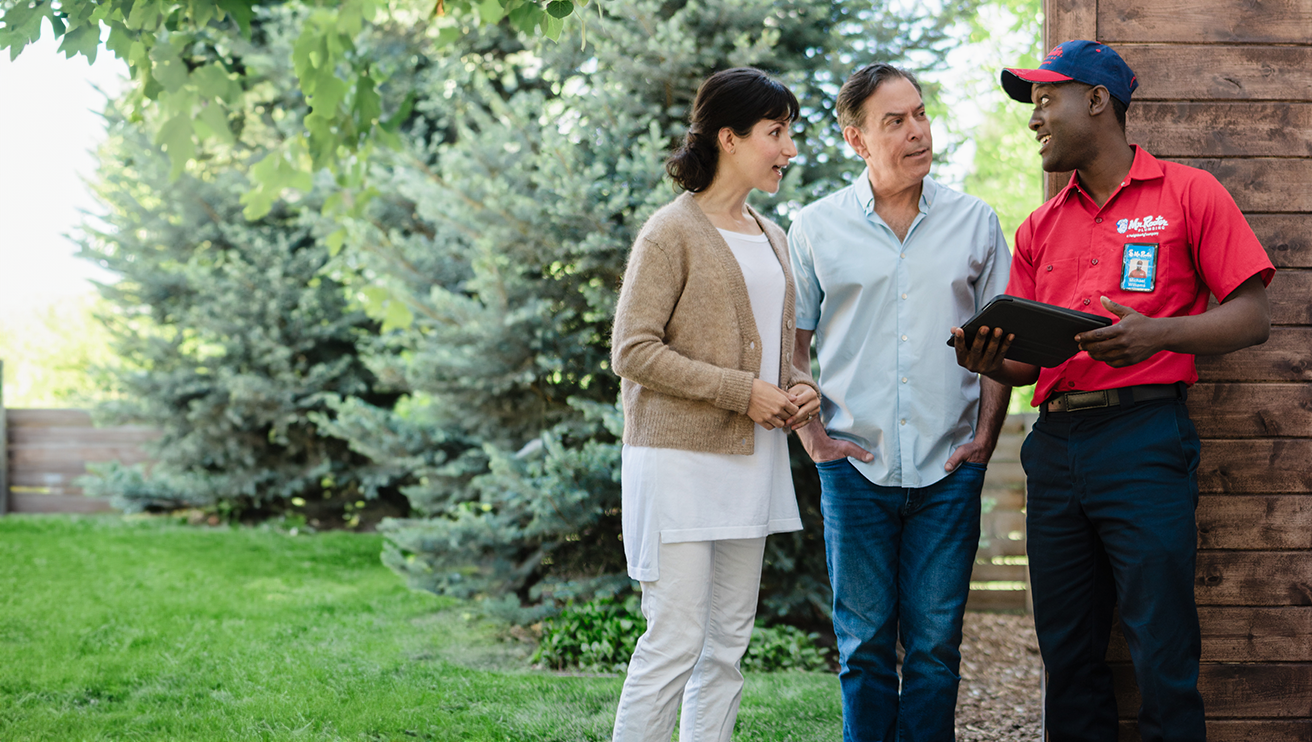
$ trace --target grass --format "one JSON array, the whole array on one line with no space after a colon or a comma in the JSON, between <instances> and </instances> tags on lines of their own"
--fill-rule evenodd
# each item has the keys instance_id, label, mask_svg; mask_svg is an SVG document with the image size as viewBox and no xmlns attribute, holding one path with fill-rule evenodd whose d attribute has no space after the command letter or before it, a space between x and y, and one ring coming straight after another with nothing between
<instances>
[{"instance_id":1,"label":"grass","mask_svg":"<svg viewBox=\"0 0 1312 742\"><path fill-rule=\"evenodd\" d=\"M156 519L55 516L0 517L0 740L169 740L238 742L244 740L530 740L607 740L622 680L618 677L572 677L528 669L529 646L500 638L496 627L473 618L459 602L409 590L380 563L381 538L375 535L337 532L294 536L272 529L193 528ZM748 677L735 740L836 740L841 736L837 679L825 674L785 673Z\"/></svg>"}]
</instances>

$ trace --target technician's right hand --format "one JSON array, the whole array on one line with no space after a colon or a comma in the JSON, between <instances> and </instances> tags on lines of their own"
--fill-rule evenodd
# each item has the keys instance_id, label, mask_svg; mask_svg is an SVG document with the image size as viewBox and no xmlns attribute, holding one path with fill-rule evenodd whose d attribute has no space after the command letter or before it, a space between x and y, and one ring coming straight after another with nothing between
<instances>
[{"instance_id":1,"label":"technician's right hand","mask_svg":"<svg viewBox=\"0 0 1312 742\"><path fill-rule=\"evenodd\" d=\"M767 430L771 430L784 427L788 420L798 413L799 407L793 401L790 395L776 386L758 378L753 380L752 388L747 414L755 422Z\"/></svg>"},{"instance_id":2,"label":"technician's right hand","mask_svg":"<svg viewBox=\"0 0 1312 742\"><path fill-rule=\"evenodd\" d=\"M951 329L958 364L971 372L991 376L1003 370L1006 353L1015 337L1012 333L1004 337L1001 328L990 328L982 325L976 334L967 342L963 328L955 327Z\"/></svg>"},{"instance_id":3,"label":"technician's right hand","mask_svg":"<svg viewBox=\"0 0 1312 742\"><path fill-rule=\"evenodd\" d=\"M815 463L821 463L849 457L854 458L867 463L873 460L873 454L848 440L830 438L822 424L812 424L798 430L797 433L807 453Z\"/></svg>"}]
</instances>

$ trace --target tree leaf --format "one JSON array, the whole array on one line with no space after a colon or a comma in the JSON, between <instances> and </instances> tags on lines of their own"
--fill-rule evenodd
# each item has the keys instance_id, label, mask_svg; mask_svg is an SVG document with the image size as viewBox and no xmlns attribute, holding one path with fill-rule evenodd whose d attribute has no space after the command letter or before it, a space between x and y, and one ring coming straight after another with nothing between
<instances>
[{"instance_id":1,"label":"tree leaf","mask_svg":"<svg viewBox=\"0 0 1312 742\"><path fill-rule=\"evenodd\" d=\"M540 22L542 31L544 35L553 41L558 41L564 29L564 20L544 13Z\"/></svg>"},{"instance_id":2,"label":"tree leaf","mask_svg":"<svg viewBox=\"0 0 1312 742\"><path fill-rule=\"evenodd\" d=\"M484 0L477 5L479 15L482 22L486 24L494 24L499 22L506 14L505 7L500 0Z\"/></svg>"},{"instance_id":3,"label":"tree leaf","mask_svg":"<svg viewBox=\"0 0 1312 742\"><path fill-rule=\"evenodd\" d=\"M530 1L510 10L508 15L511 25L521 32L528 34L534 33L541 19L546 16L543 10Z\"/></svg>"},{"instance_id":4,"label":"tree leaf","mask_svg":"<svg viewBox=\"0 0 1312 742\"><path fill-rule=\"evenodd\" d=\"M58 50L64 52L67 59L79 54L86 57L89 63L94 63L100 44L100 25L95 22L89 22L70 29L63 37L63 41Z\"/></svg>"},{"instance_id":5,"label":"tree leaf","mask_svg":"<svg viewBox=\"0 0 1312 742\"><path fill-rule=\"evenodd\" d=\"M554 0L548 4L546 9L548 14L553 17L559 19L567 18L574 11L574 4L569 0Z\"/></svg>"},{"instance_id":6,"label":"tree leaf","mask_svg":"<svg viewBox=\"0 0 1312 742\"><path fill-rule=\"evenodd\" d=\"M251 33L250 24L253 17L253 2L247 2L243 0L217 0L218 7L235 20L244 35L249 38Z\"/></svg>"},{"instance_id":7,"label":"tree leaf","mask_svg":"<svg viewBox=\"0 0 1312 742\"><path fill-rule=\"evenodd\" d=\"M170 180L175 180L183 171L188 161L194 156L195 148L194 128L190 115L182 112L168 119L160 129L155 138L156 143L162 146L168 155L171 163Z\"/></svg>"},{"instance_id":8,"label":"tree leaf","mask_svg":"<svg viewBox=\"0 0 1312 742\"><path fill-rule=\"evenodd\" d=\"M226 144L231 144L234 140L228 122L228 116L222 105L217 102L213 102L201 107L200 113L196 121L197 132L203 138L213 137Z\"/></svg>"}]
</instances>

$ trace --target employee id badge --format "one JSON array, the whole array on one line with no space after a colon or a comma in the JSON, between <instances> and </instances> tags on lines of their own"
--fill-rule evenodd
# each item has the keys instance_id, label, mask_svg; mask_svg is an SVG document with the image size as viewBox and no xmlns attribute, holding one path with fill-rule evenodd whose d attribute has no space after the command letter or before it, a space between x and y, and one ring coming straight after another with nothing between
<instances>
[{"instance_id":1,"label":"employee id badge","mask_svg":"<svg viewBox=\"0 0 1312 742\"><path fill-rule=\"evenodd\" d=\"M1152 292L1155 287L1155 271L1159 245L1154 243L1128 243L1124 245L1122 278L1120 288L1125 291L1140 292Z\"/></svg>"}]
</instances>

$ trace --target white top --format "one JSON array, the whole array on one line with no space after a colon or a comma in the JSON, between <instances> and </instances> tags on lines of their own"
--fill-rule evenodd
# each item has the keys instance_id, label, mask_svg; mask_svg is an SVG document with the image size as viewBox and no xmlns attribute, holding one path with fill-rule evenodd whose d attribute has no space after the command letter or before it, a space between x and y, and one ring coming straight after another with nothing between
<instances>
[{"instance_id":1,"label":"white top","mask_svg":"<svg viewBox=\"0 0 1312 742\"><path fill-rule=\"evenodd\" d=\"M629 577L641 581L659 580L659 543L758 538L774 533L800 530L802 526L792 482L786 431L779 429L768 431L756 424L754 453L748 456L626 445L622 449L622 527ZM765 235L747 235L719 229L734 255L743 273L759 338L779 338L782 333L785 281L783 270ZM764 343L758 377L777 384L781 350L776 343Z\"/></svg>"}]
</instances>

